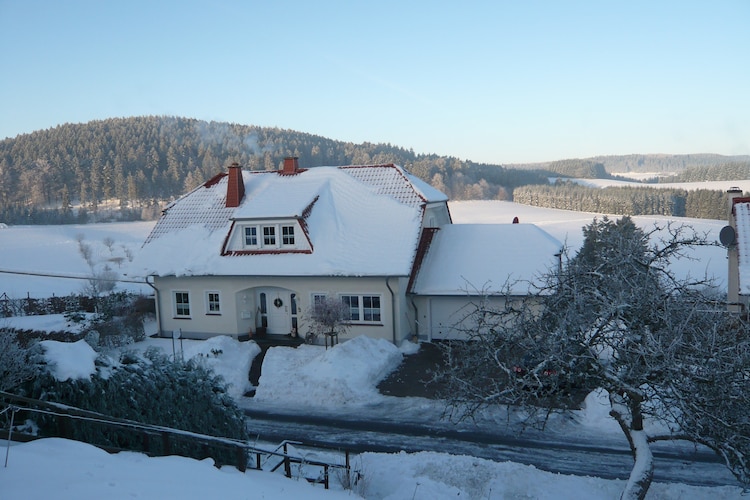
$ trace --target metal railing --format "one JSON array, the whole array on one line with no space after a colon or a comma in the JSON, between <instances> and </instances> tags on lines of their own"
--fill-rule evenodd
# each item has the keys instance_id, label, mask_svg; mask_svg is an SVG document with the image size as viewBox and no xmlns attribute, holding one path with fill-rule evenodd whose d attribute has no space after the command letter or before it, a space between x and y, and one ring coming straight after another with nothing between
<instances>
[{"instance_id":1,"label":"metal railing","mask_svg":"<svg viewBox=\"0 0 750 500\"><path fill-rule=\"evenodd\" d=\"M341 481L348 485L353 477L355 483L363 477L359 471L352 471L350 464L350 452L344 449L345 464L322 460L310 460L305 457L290 453L289 445L303 445L303 443L285 440L274 449L265 449L242 440L207 435L183 430L118 418L58 403L43 401L0 391L0 416L8 413L7 428L0 430L8 439L5 462L7 466L11 440L27 441L44 437L56 437L71 438L73 425L77 422L85 422L111 429L131 432L140 438L141 449L121 448L99 443L89 443L112 453L122 451L140 451L152 456L164 456L178 453L176 444L181 441L189 443L204 451L205 456L210 456L210 450L222 449L231 452L225 456L234 456L234 463L222 462L213 457L217 466L232 465L244 473L247 469L276 471L283 465L284 476L292 478L292 464L298 464L301 471L313 468L322 472L315 477L304 477L308 482L321 483L328 490L332 471L337 470L344 475ZM22 412L34 413L50 416L57 419L57 432L52 435L35 436L13 431L16 414ZM307 446L311 448L329 452L334 450Z\"/></svg>"}]
</instances>

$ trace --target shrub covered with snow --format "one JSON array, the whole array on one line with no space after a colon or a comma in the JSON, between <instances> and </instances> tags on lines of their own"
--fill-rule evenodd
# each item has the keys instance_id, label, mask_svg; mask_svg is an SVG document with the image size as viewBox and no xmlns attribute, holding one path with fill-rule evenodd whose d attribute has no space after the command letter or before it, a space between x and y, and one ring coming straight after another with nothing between
<instances>
[{"instance_id":1,"label":"shrub covered with snow","mask_svg":"<svg viewBox=\"0 0 750 500\"><path fill-rule=\"evenodd\" d=\"M50 369L28 384L25 394L32 398L61 403L115 417L205 434L247 440L243 415L227 392L226 382L199 361L172 361L160 351L153 349L143 353L125 352L117 362L101 356L96 359L97 367L91 378L80 372L62 371L60 362L65 356L55 355L57 362L49 364ZM76 421L67 428L67 437L95 444L141 451L144 445L142 436L130 431L116 430L88 421ZM206 457L206 451L198 446L186 441L173 443L170 448L172 453L199 458ZM54 417L37 417L41 435L59 435L59 420ZM224 456L225 450L212 450L209 455L225 463L233 463L234 456ZM151 451L160 452L155 446L152 441ZM79 343L91 350L84 342Z\"/></svg>"}]
</instances>

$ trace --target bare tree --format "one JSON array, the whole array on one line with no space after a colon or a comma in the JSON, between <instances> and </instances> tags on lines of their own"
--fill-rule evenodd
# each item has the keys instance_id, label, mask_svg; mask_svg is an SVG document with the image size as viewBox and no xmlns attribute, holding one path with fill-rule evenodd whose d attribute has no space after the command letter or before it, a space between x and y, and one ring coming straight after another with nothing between
<instances>
[{"instance_id":1,"label":"bare tree","mask_svg":"<svg viewBox=\"0 0 750 500\"><path fill-rule=\"evenodd\" d=\"M473 313L474 327L465 333L471 341L452 344L447 353L448 367L444 375L449 384L448 397L455 416L468 417L487 404L520 404L543 424L550 413L575 406L574 395L602 388L610 394L611 416L618 422L633 452L634 466L621 498L644 499L653 477L652 441L671 439L685 439L707 445L722 456L732 472L744 484L750 483L748 456L750 452L750 329L743 319L730 313L707 292L708 280L677 279L668 265L675 259L686 257L689 246L710 244L688 227L668 225L644 233L627 216L616 222L605 218L583 228L585 240L580 251L559 270L548 274L545 286L532 298L522 303L508 301L505 309L490 309L479 303ZM669 424L660 428L675 429L659 435L648 435L643 426L647 419Z\"/></svg>"},{"instance_id":2,"label":"bare tree","mask_svg":"<svg viewBox=\"0 0 750 500\"><path fill-rule=\"evenodd\" d=\"M320 335L325 335L332 339L339 334L344 334L349 330L348 318L349 310L347 305L343 303L339 298L327 297L318 297L307 313L307 318L310 324L308 335L308 340L314 342L315 338Z\"/></svg>"}]
</instances>

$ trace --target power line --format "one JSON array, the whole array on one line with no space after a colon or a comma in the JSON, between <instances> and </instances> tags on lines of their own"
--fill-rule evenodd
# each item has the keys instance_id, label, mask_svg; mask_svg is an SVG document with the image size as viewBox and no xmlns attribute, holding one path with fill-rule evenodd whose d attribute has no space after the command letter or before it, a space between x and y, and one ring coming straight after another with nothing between
<instances>
[{"instance_id":1,"label":"power line","mask_svg":"<svg viewBox=\"0 0 750 500\"><path fill-rule=\"evenodd\" d=\"M0 273L31 276L68 279L84 280L89 281L96 281L117 282L130 283L145 284L145 280L135 280L120 278L105 278L93 276L66 274L51 273L27 271L0 269Z\"/></svg>"}]
</instances>

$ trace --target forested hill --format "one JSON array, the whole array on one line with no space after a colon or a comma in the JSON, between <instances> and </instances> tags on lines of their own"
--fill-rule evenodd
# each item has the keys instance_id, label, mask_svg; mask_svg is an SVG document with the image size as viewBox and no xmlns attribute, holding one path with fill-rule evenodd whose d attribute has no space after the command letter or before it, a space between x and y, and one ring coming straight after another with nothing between
<instances>
[{"instance_id":1,"label":"forested hill","mask_svg":"<svg viewBox=\"0 0 750 500\"><path fill-rule=\"evenodd\" d=\"M67 124L0 141L0 222L21 223L47 223L91 220L93 214L103 212L103 200L116 200L127 219L158 216L158 203L177 197L220 172L235 161L252 170L277 170L286 156L297 156L303 167L396 163L445 192L453 199L509 199L515 186L548 182L544 172L507 169L497 165L478 164L451 157L417 154L410 150L388 144L353 144L295 131L173 117L150 116L101 120L82 124Z\"/></svg>"},{"instance_id":2,"label":"forested hill","mask_svg":"<svg viewBox=\"0 0 750 500\"><path fill-rule=\"evenodd\" d=\"M164 204L204 182L236 161L251 170L277 170L286 156L297 156L302 167L396 163L455 199L505 199L543 206L581 210L587 209L572 201L597 199L597 210L613 214L644 215L652 212L712 218L723 210L722 193L693 194L682 191L666 194L644 186L618 190L577 187L563 181L565 177L588 178L608 178L612 172L640 171L657 172L682 170L685 178L707 179L728 176L750 176L750 157L729 157L717 155L627 155L565 160L529 165L508 166L481 164L452 157L423 154L388 144L343 142L296 131L174 117L150 116L108 119L81 124L68 124L0 141L0 223L21 224L44 224L157 218ZM550 176L560 179L553 185L549 184Z\"/></svg>"}]
</instances>

